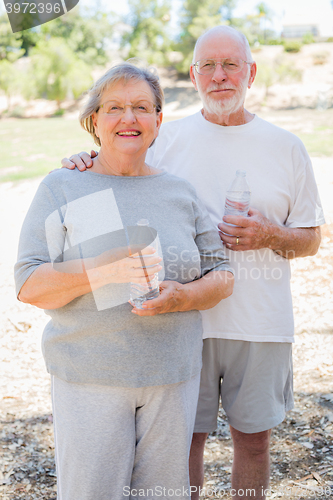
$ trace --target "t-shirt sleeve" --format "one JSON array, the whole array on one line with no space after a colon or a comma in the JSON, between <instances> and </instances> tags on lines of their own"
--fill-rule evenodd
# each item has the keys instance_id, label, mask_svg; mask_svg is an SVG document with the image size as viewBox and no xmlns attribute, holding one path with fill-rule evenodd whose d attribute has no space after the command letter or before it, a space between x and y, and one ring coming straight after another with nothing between
<instances>
[{"instance_id":1,"label":"t-shirt sleeve","mask_svg":"<svg viewBox=\"0 0 333 500\"><path fill-rule=\"evenodd\" d=\"M166 161L166 157L165 152L171 147L174 140L175 134L175 122L171 122L173 123L173 128L171 129L163 124L160 130L159 134L154 143L148 150L146 156L146 163L151 166L163 170L169 170Z\"/></svg>"},{"instance_id":2,"label":"t-shirt sleeve","mask_svg":"<svg viewBox=\"0 0 333 500\"><path fill-rule=\"evenodd\" d=\"M22 227L19 241L18 256L14 269L16 293L18 295L23 285L34 271L41 265L55 260L63 251L65 239L65 231L62 222L61 212L51 191L43 181L37 191L26 216Z\"/></svg>"},{"instance_id":3,"label":"t-shirt sleeve","mask_svg":"<svg viewBox=\"0 0 333 500\"><path fill-rule=\"evenodd\" d=\"M195 241L199 251L201 267L201 277L211 271L228 271L234 274L234 272L230 266L217 230L214 226L205 207L196 195L194 206L195 216L196 234Z\"/></svg>"},{"instance_id":4,"label":"t-shirt sleeve","mask_svg":"<svg viewBox=\"0 0 333 500\"><path fill-rule=\"evenodd\" d=\"M304 227L314 227L319 226L325 223L324 215L318 191L310 158L302 143L300 148L295 148L294 155L294 168L295 184L294 201L289 214L285 223L286 226L291 228Z\"/></svg>"}]
</instances>

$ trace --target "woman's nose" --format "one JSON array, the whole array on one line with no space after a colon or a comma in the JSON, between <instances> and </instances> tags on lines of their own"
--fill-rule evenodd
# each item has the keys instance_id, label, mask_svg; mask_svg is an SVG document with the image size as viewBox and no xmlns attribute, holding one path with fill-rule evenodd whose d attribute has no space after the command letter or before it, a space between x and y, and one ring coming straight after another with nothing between
<instances>
[{"instance_id":1,"label":"woman's nose","mask_svg":"<svg viewBox=\"0 0 333 500\"><path fill-rule=\"evenodd\" d=\"M125 105L124 108L122 116L122 120L128 122L128 121L132 122L136 121L136 116L131 105Z\"/></svg>"}]
</instances>

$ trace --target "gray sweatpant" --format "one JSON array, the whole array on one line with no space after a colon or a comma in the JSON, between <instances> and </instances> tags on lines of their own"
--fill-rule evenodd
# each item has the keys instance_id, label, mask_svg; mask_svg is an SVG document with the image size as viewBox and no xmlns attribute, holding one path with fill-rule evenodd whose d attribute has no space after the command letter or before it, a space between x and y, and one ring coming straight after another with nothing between
<instances>
[{"instance_id":1,"label":"gray sweatpant","mask_svg":"<svg viewBox=\"0 0 333 500\"><path fill-rule=\"evenodd\" d=\"M52 395L58 487L58 500L119 500L125 498L166 499L189 499L188 460L195 418L199 388L200 374L187 381L175 384L138 388L127 388L69 383L52 376Z\"/></svg>"}]
</instances>

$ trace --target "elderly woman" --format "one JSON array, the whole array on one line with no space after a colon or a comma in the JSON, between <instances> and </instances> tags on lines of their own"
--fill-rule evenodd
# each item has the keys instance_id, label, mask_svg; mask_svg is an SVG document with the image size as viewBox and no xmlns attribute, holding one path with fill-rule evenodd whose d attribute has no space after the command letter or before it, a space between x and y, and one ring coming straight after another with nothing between
<instances>
[{"instance_id":1,"label":"elderly woman","mask_svg":"<svg viewBox=\"0 0 333 500\"><path fill-rule=\"evenodd\" d=\"M146 151L157 136L162 119L162 91L157 77L149 71L124 63L109 70L91 89L80 119L82 125L102 148L91 169L82 173L62 169L51 174L42 181L24 222L15 272L18 299L44 309L51 318L44 331L42 344L47 370L51 374L58 489L58 498L62 500L107 500L142 496L149 498L188 497L188 459L197 401L201 363L202 329L199 310L212 307L232 292L233 278L223 253L219 237L193 188L185 181L145 164ZM160 256L149 247L141 249L141 258L135 258L135 241L131 247L129 232L141 218L149 219L150 224L157 232L161 247ZM144 284L163 268L165 273L158 297L144 303L142 310L129 304L129 282Z\"/></svg>"}]
</instances>

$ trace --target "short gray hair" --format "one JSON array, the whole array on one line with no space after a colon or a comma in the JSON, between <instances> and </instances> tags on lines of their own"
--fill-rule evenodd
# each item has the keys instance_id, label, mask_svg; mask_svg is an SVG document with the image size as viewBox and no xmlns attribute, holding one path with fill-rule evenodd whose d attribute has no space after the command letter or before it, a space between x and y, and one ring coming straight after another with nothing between
<instances>
[{"instance_id":1,"label":"short gray hair","mask_svg":"<svg viewBox=\"0 0 333 500\"><path fill-rule=\"evenodd\" d=\"M247 62L253 62L253 59L249 43L245 35L241 32L229 26L224 25L220 25L209 29L204 32L197 40L194 48L192 64L196 63L195 58L196 50L204 38L209 34L216 32L216 33L223 32L230 35L238 38L242 44L245 50Z\"/></svg>"},{"instance_id":2,"label":"short gray hair","mask_svg":"<svg viewBox=\"0 0 333 500\"><path fill-rule=\"evenodd\" d=\"M87 99L80 112L79 119L81 126L92 135L95 143L99 146L101 146L100 140L95 133L95 129L92 118L93 113L99 110L101 103L101 99L104 92L121 81L125 84L132 80L136 82L141 81L147 82L150 87L153 94L156 107L156 112L161 113L164 100L164 94L155 68L141 68L128 61L117 65L108 70L105 74L101 76L87 93Z\"/></svg>"}]
</instances>

